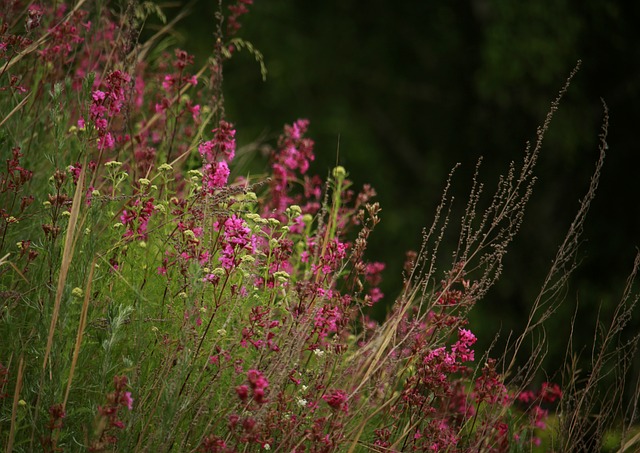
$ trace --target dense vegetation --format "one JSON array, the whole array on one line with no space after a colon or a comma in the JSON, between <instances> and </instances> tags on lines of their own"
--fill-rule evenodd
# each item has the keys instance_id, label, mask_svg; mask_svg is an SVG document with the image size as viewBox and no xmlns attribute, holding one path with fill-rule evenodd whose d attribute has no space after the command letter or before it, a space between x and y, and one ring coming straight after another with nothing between
<instances>
[{"instance_id":1,"label":"dense vegetation","mask_svg":"<svg viewBox=\"0 0 640 453\"><path fill-rule=\"evenodd\" d=\"M549 338L544 324L564 304L566 285L576 267L578 246L606 154L609 117L604 103L595 169L566 235L529 310L525 327L485 354L476 353L477 332L469 316L503 274L504 259L523 223L536 183L536 167L546 132L579 70L580 62L569 74L538 129L534 140L493 184L481 182L481 158L470 175L467 201L459 207L451 193L457 165L450 173L430 223L415 240L417 252L394 251L405 258L398 293L384 295L380 285L385 264L372 258L368 245L383 215L372 186L355 184L343 166L335 165L328 173L314 168L317 148L307 118L288 122L278 136L237 146L236 135L244 112L227 112L224 92L230 74L223 69L244 51L257 61L255 74L266 73L262 54L238 33L253 1L243 0L219 7L212 25L212 55L199 66L189 52L172 45L173 22L145 32L146 22L165 23L163 11L151 2L40 4L13 0L0 8L0 147L5 166L0 174L0 442L7 451L298 451L561 451L612 448L633 451L640 436L633 435L638 393L629 378L637 340L624 336L635 304L634 280L640 261L638 256L609 320L604 318L588 350L589 367L581 370L577 357L585 352L580 345L569 344L561 371L543 368ZM248 172L242 163L261 150L267 157L260 171ZM603 395L598 384L611 375L615 384ZM389 308L372 316L375 308L386 296Z\"/></svg>"}]
</instances>

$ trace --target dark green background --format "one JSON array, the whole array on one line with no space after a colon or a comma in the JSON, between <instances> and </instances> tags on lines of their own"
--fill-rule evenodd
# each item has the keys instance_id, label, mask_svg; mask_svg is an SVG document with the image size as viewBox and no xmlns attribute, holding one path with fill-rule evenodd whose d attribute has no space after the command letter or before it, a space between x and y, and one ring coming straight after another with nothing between
<instances>
[{"instance_id":1,"label":"dark green background","mask_svg":"<svg viewBox=\"0 0 640 453\"><path fill-rule=\"evenodd\" d=\"M471 328L480 337L479 345L486 348L496 332L519 328L526 319L528 308L540 285L587 188L597 155L597 143L602 114L601 97L609 104L611 118L608 155L602 175L601 186L589 216L579 257L582 263L566 293L566 306L548 326L550 345L548 371L556 370L563 359L569 324L576 302L580 301L576 346L590 344L599 305L606 320L620 295L639 243L640 221L638 206L638 148L640 68L640 6L638 2L544 0L529 3L501 0L453 1L256 0L239 34L263 52L269 75L263 84L257 64L248 53L239 53L225 66L226 117L236 125L240 144L251 142L264 133L273 140L284 125L298 118L311 119L310 136L316 140L317 161L311 169L324 177L335 164L339 140L339 161L358 185L369 182L378 190L383 218L371 241L369 259L387 262L383 286L387 306L399 292L405 250L419 248L421 228L430 223L449 170L457 161L463 164L454 181L459 205L464 207L471 174L478 156L485 156L481 178L490 194L511 160L520 161L527 140L533 140L551 102L579 58L584 62L547 134L538 169L539 180L521 232L506 259L504 277L472 313ZM192 15L179 26L182 39L179 45L203 59L212 48L216 2L195 2ZM257 152L251 164L252 171L264 169L266 160ZM383 316L386 307L381 305L377 316ZM635 318L631 329L637 331L639 323Z\"/></svg>"}]
</instances>

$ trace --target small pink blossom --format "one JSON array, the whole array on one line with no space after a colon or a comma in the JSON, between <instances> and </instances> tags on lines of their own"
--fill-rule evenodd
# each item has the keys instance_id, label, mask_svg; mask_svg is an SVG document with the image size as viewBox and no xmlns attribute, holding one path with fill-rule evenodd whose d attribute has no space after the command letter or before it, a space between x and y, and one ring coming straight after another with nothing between
<instances>
[{"instance_id":1,"label":"small pink blossom","mask_svg":"<svg viewBox=\"0 0 640 453\"><path fill-rule=\"evenodd\" d=\"M97 102L100 101L104 101L106 97L106 93L100 90L94 90L92 93L92 97L93 101Z\"/></svg>"},{"instance_id":2,"label":"small pink blossom","mask_svg":"<svg viewBox=\"0 0 640 453\"><path fill-rule=\"evenodd\" d=\"M212 183L213 183L214 187L222 187L226 185L230 173L230 169L225 161L221 161L217 163L215 171L211 179Z\"/></svg>"},{"instance_id":3,"label":"small pink blossom","mask_svg":"<svg viewBox=\"0 0 640 453\"><path fill-rule=\"evenodd\" d=\"M379 301L384 297L384 293L377 287L375 287L370 290L369 294L371 301L371 303L375 303Z\"/></svg>"},{"instance_id":4,"label":"small pink blossom","mask_svg":"<svg viewBox=\"0 0 640 453\"><path fill-rule=\"evenodd\" d=\"M543 401L547 402L552 403L561 398L562 396L562 392L558 384L553 383L543 382L540 391L540 395Z\"/></svg>"},{"instance_id":5,"label":"small pink blossom","mask_svg":"<svg viewBox=\"0 0 640 453\"><path fill-rule=\"evenodd\" d=\"M103 149L113 149L115 146L115 141L112 136L110 132L107 132L107 133L103 135L98 137L98 148L102 150Z\"/></svg>"},{"instance_id":6,"label":"small pink blossom","mask_svg":"<svg viewBox=\"0 0 640 453\"><path fill-rule=\"evenodd\" d=\"M132 410L133 408L133 399L131 396L131 392L126 391L121 397L121 401L122 405L128 408L128 410Z\"/></svg>"},{"instance_id":7,"label":"small pink blossom","mask_svg":"<svg viewBox=\"0 0 640 453\"><path fill-rule=\"evenodd\" d=\"M249 389L247 385L240 385L235 388L236 393L241 400L241 401L245 401L247 399L248 395Z\"/></svg>"},{"instance_id":8,"label":"small pink blossom","mask_svg":"<svg viewBox=\"0 0 640 453\"><path fill-rule=\"evenodd\" d=\"M199 119L201 110L201 106L198 104L194 105L188 105L188 108L190 112L192 114L192 118L195 122L196 121Z\"/></svg>"},{"instance_id":9,"label":"small pink blossom","mask_svg":"<svg viewBox=\"0 0 640 453\"><path fill-rule=\"evenodd\" d=\"M470 346L476 342L476 338L474 334L470 331L465 329L460 328L458 332L459 340L453 345L452 350L456 354L459 361L462 362L473 361L475 358L474 354L474 350L470 349Z\"/></svg>"},{"instance_id":10,"label":"small pink blossom","mask_svg":"<svg viewBox=\"0 0 640 453\"><path fill-rule=\"evenodd\" d=\"M527 404L532 402L535 401L536 397L534 393L534 392L527 390L522 392L517 396L517 400L523 403Z\"/></svg>"},{"instance_id":11,"label":"small pink blossom","mask_svg":"<svg viewBox=\"0 0 640 453\"><path fill-rule=\"evenodd\" d=\"M173 86L174 86L175 82L175 80L172 75L165 75L164 80L163 78L162 86L166 91L170 91Z\"/></svg>"},{"instance_id":12,"label":"small pink blossom","mask_svg":"<svg viewBox=\"0 0 640 453\"><path fill-rule=\"evenodd\" d=\"M348 411L348 407L347 402L348 397L346 393L342 390L332 390L331 392L323 396L322 398L328 405L334 409L338 410Z\"/></svg>"}]
</instances>

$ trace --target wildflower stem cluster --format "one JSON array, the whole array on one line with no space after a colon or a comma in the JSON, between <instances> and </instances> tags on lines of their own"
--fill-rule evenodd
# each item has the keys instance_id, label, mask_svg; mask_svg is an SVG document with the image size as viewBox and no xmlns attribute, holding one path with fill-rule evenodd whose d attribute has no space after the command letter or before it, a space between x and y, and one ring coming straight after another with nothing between
<instances>
[{"instance_id":1,"label":"wildflower stem cluster","mask_svg":"<svg viewBox=\"0 0 640 453\"><path fill-rule=\"evenodd\" d=\"M368 259L367 241L381 218L373 187L355 188L344 167L336 166L325 180L314 173L315 146L309 120L296 119L270 144L265 177L242 176L236 166L241 132L225 114L221 85L224 65L240 49L251 51L266 75L262 53L236 35L253 1L240 0L219 5L213 58L201 69L194 68L194 57L183 49L171 49L167 26L144 43L138 42L139 28L151 13L164 21L163 11L147 2L130 2L121 11L109 2L32 3L14 0L0 6L0 145L5 165L0 172L0 444L8 451L154 451L240 452L270 450L293 452L370 451L525 451L539 444L550 413L566 404L571 418L560 421L567 439L583 428L575 413L593 402L589 398L566 399L558 382L536 381L539 357L532 358L524 372L515 370L525 337L496 359L475 353L476 336L467 316L501 275L503 258L520 226L536 180L533 172L544 135L568 81L520 165L512 164L483 212L484 186L475 177L452 262L440 270L442 244L451 219L450 178L432 226L425 230L419 252L408 252L402 289L395 299L379 290L385 264ZM588 195L532 315L528 336L544 320L534 319L540 308L555 307L546 292L556 290L571 259L600 171L599 165ZM369 316L371 306L385 300L390 306L387 318L378 322ZM625 325L619 320L604 341L609 345ZM631 310L627 293L619 315L626 320Z\"/></svg>"}]
</instances>

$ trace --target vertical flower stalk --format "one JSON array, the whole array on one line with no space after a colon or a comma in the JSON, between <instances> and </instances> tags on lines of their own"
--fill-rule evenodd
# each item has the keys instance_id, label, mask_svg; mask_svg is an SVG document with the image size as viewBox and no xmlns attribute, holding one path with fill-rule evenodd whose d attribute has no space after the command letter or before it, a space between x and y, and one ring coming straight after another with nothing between
<instances>
[{"instance_id":1,"label":"vertical flower stalk","mask_svg":"<svg viewBox=\"0 0 640 453\"><path fill-rule=\"evenodd\" d=\"M91 443L89 450L94 452L109 450L116 444L118 439L113 430L121 430L125 428L125 424L120 417L120 409L125 408L131 411L133 408L133 399L130 391L127 391L128 379L126 376L115 376L113 380L114 384L114 391L109 393L106 398L107 402L104 406L98 406L98 414L95 425L94 439Z\"/></svg>"},{"instance_id":2,"label":"vertical flower stalk","mask_svg":"<svg viewBox=\"0 0 640 453\"><path fill-rule=\"evenodd\" d=\"M207 194L211 195L217 190L227 185L230 172L229 164L234 158L236 149L235 136L236 131L231 123L221 120L218 127L212 130L214 136L212 140L205 141L199 145L198 149L203 161L203 191Z\"/></svg>"}]
</instances>

